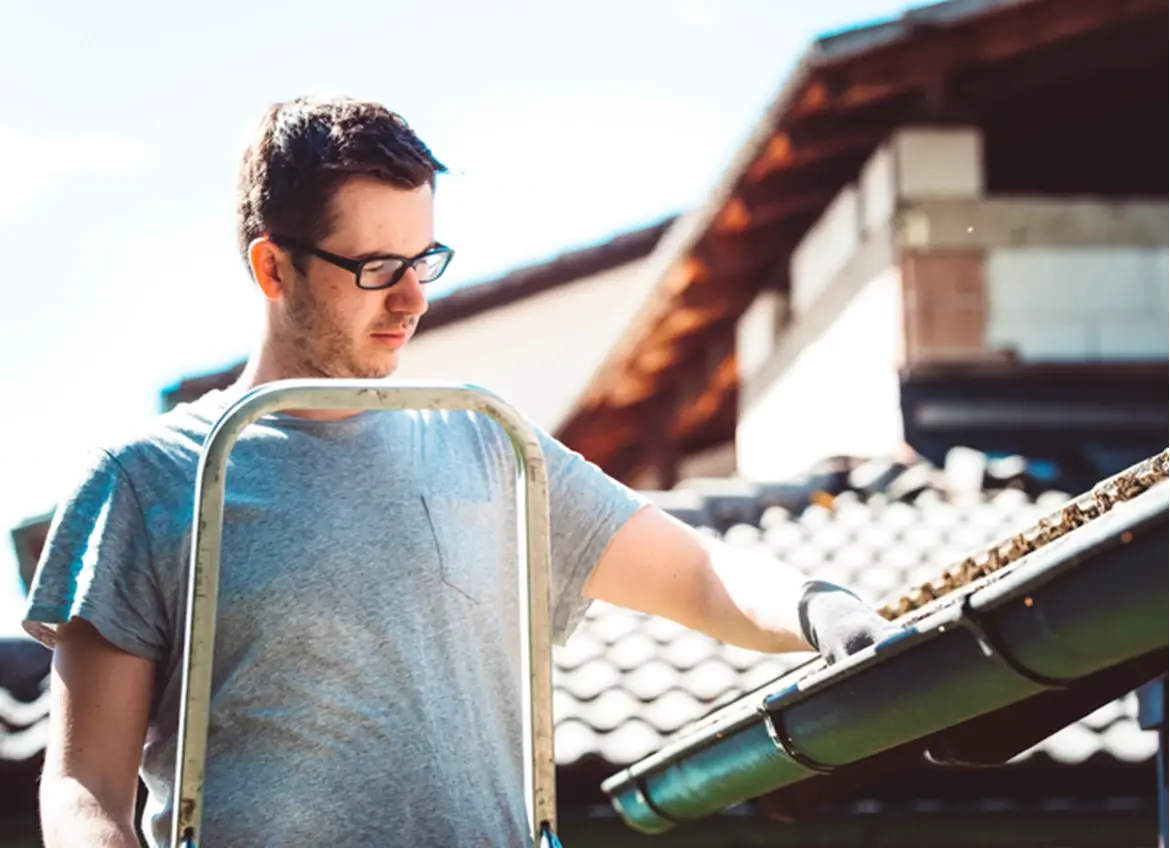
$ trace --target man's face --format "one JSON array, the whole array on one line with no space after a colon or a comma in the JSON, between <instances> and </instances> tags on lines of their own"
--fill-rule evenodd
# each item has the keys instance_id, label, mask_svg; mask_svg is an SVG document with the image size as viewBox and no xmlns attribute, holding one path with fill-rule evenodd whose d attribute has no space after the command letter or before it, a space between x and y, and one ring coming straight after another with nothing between
<instances>
[{"instance_id":1,"label":"man's face","mask_svg":"<svg viewBox=\"0 0 1170 848\"><path fill-rule=\"evenodd\" d=\"M426 298L414 269L407 269L399 282L385 290L359 290L353 273L314 256L306 256L302 263L304 275L295 275L285 294L279 325L283 344L305 376L337 378L383 378L396 371L400 351L413 334L418 321L427 308ZM376 254L418 255L434 243L432 189L427 185L415 190L400 189L371 178L356 177L343 184L333 199L334 224L332 234L314 247L348 258L361 258Z\"/></svg>"}]
</instances>

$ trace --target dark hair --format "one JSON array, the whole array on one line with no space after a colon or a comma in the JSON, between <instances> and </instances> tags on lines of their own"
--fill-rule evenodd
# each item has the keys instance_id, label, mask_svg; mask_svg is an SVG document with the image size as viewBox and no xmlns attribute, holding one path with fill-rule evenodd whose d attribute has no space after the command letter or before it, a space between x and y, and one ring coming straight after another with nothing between
<instances>
[{"instance_id":1,"label":"dark hair","mask_svg":"<svg viewBox=\"0 0 1170 848\"><path fill-rule=\"evenodd\" d=\"M401 116L376 103L343 97L324 99L301 97L272 105L265 113L255 135L242 155L237 186L237 238L246 262L249 243L266 231L315 243L328 236L333 225L331 202L335 191L351 175L369 175L405 189L415 189L428 182L434 188L435 175L447 171Z\"/></svg>"}]
</instances>

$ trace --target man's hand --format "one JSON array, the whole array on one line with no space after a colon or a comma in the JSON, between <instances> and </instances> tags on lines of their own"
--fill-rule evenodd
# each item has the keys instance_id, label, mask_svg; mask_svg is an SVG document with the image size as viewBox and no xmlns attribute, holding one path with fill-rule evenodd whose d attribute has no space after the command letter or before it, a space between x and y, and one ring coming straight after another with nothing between
<instances>
[{"instance_id":1,"label":"man's hand","mask_svg":"<svg viewBox=\"0 0 1170 848\"><path fill-rule=\"evenodd\" d=\"M799 602L799 615L802 635L830 665L873 644L880 642L897 631L897 627L875 612L853 593L842 587L823 581L813 580L806 584Z\"/></svg>"}]
</instances>

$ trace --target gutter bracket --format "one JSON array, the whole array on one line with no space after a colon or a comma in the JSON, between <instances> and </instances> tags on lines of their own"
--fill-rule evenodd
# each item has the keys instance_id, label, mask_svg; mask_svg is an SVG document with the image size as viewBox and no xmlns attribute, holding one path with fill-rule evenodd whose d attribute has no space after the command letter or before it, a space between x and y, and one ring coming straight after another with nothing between
<instances>
[{"instance_id":1,"label":"gutter bracket","mask_svg":"<svg viewBox=\"0 0 1170 848\"><path fill-rule=\"evenodd\" d=\"M972 607L970 601L972 595L966 595L962 600L958 610L957 623L971 633L985 657L997 659L1000 663L1021 678L1045 689L1066 689L1073 685L1071 681L1045 675L1026 667L1008 651L1002 639L989 627L985 621Z\"/></svg>"},{"instance_id":2,"label":"gutter bracket","mask_svg":"<svg viewBox=\"0 0 1170 848\"><path fill-rule=\"evenodd\" d=\"M773 743L791 760L809 771L820 774L829 774L834 771L834 767L814 760L799 750L792 740L786 728L783 717L784 713L780 710L773 712L761 707L760 713L769 736ZM777 700L782 700L782 696Z\"/></svg>"},{"instance_id":3,"label":"gutter bracket","mask_svg":"<svg viewBox=\"0 0 1170 848\"><path fill-rule=\"evenodd\" d=\"M638 799L645 804L648 809L665 821L676 826L686 824L687 820L675 816L668 813L659 807L653 800L646 783L645 776L636 778L634 781L635 792Z\"/></svg>"}]
</instances>

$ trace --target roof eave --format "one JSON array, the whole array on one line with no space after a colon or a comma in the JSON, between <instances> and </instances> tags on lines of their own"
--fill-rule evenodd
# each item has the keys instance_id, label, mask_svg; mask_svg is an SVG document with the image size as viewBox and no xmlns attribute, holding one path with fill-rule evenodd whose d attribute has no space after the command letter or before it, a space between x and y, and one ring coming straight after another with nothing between
<instances>
[{"instance_id":1,"label":"roof eave","mask_svg":"<svg viewBox=\"0 0 1170 848\"><path fill-rule=\"evenodd\" d=\"M603 390L616 370L635 352L646 333L663 314L673 296L669 281L676 265L693 252L727 202L732 198L744 174L766 145L779 121L809 78L813 69L823 57L819 43L813 42L800 57L779 90L738 149L701 206L688 214L680 216L666 232L647 262L655 280L650 297L634 315L609 353L593 373L565 418L569 420L588 409L597 394Z\"/></svg>"}]
</instances>

